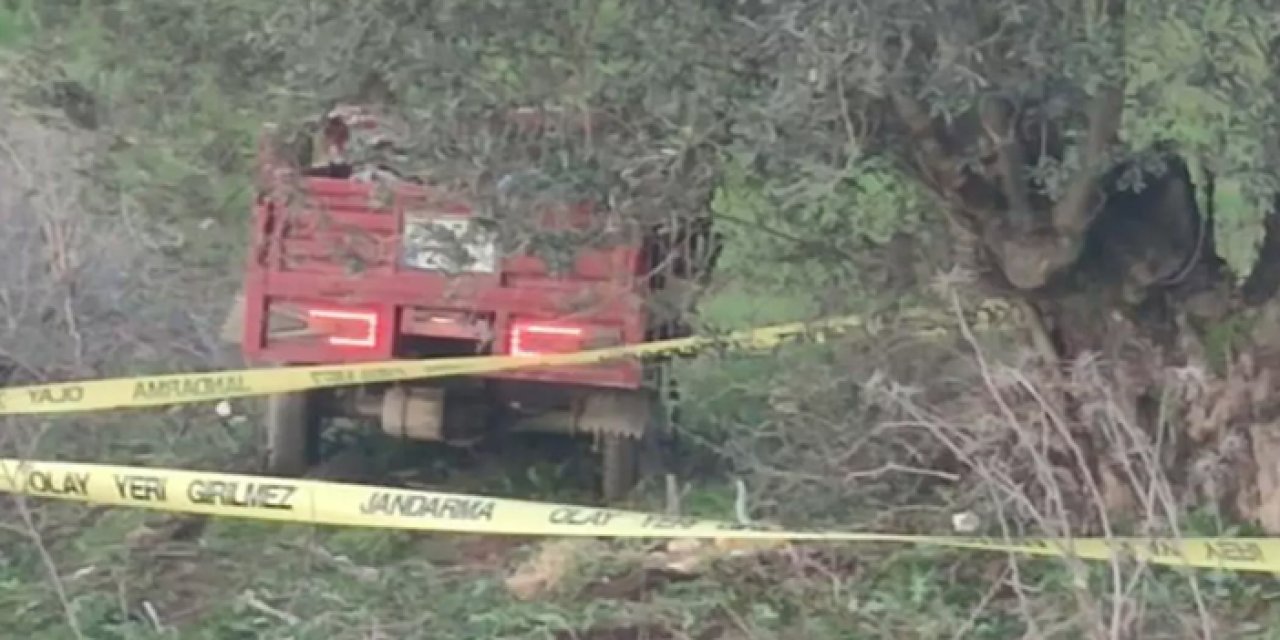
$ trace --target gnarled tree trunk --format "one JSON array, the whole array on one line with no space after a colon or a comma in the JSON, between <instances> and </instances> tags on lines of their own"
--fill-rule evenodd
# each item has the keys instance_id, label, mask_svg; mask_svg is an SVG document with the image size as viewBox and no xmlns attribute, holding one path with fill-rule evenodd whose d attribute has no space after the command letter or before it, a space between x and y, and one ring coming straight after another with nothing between
<instances>
[{"instance_id":1,"label":"gnarled tree trunk","mask_svg":"<svg viewBox=\"0 0 1280 640\"><path fill-rule=\"evenodd\" d=\"M1280 405L1268 399L1274 370L1280 363L1280 321L1267 321L1273 312L1263 310L1280 287L1280 210L1270 214L1258 264L1242 287L1219 254L1214 237L1214 175L1192 176L1186 160L1170 145L1148 149L1117 163L1125 90L1124 75L1107 72L1089 100L1086 131L1069 152L1065 133L1047 103L989 95L968 112L941 119L905 89L891 94L887 103L916 151L909 168L942 200L961 236L976 239L970 267L978 272L982 293L1018 298L1038 316L1036 345L1043 359L1060 369L1087 355L1114 363L1116 375L1125 377L1121 402L1153 440L1165 416L1154 408L1168 395L1167 370L1197 371L1205 382L1181 397L1183 442L1169 457L1164 472L1188 491L1187 499L1212 499L1258 521L1271 532L1280 532ZM1060 399L1075 425L1071 436L1091 460L1091 481L1104 486L1116 483L1110 464L1125 452L1103 451L1079 398L1065 392ZM1221 327L1261 315L1254 331L1233 336L1231 350L1211 341L1221 342ZM1117 27L1125 20L1125 0L1106 0L1101 4L1103 24ZM1066 184L1055 184L1036 171L1047 161L1064 167L1076 160ZM1106 42L1115 61L1125 57L1122 29L1116 28ZM1120 506L1132 500L1121 490L1103 490ZM915 52L903 55L901 64L909 65Z\"/></svg>"}]
</instances>

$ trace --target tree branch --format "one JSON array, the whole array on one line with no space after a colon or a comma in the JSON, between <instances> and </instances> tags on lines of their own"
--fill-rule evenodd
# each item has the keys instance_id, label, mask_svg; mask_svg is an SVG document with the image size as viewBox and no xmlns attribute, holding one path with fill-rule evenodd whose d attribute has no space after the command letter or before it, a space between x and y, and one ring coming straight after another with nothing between
<instances>
[{"instance_id":1,"label":"tree branch","mask_svg":"<svg viewBox=\"0 0 1280 640\"><path fill-rule=\"evenodd\" d=\"M1101 203L1098 180L1108 165L1108 149L1117 136L1122 119L1125 84L1123 65L1125 46L1124 38L1125 0L1103 0L1104 17L1101 25L1105 32L1103 36L1108 44L1109 59L1118 66L1113 77L1107 79L1099 89L1088 109L1089 128L1081 155L1081 165L1075 179L1052 209L1052 220L1055 229L1066 235L1078 236L1086 230L1096 214Z\"/></svg>"},{"instance_id":2,"label":"tree branch","mask_svg":"<svg viewBox=\"0 0 1280 640\"><path fill-rule=\"evenodd\" d=\"M1025 174L1026 161L1024 151L1010 112L1012 107L1004 100L992 97L983 99L980 110L980 119L986 134L994 144L997 157L997 168L1009 206L1010 219L1016 227L1023 231L1030 231L1034 218L1032 212Z\"/></svg>"},{"instance_id":3,"label":"tree branch","mask_svg":"<svg viewBox=\"0 0 1280 640\"><path fill-rule=\"evenodd\" d=\"M1244 302L1251 306L1257 306L1272 298L1280 289L1280 196L1274 200L1272 208L1264 220L1264 236L1253 268L1240 289Z\"/></svg>"},{"instance_id":4,"label":"tree branch","mask_svg":"<svg viewBox=\"0 0 1280 640\"><path fill-rule=\"evenodd\" d=\"M1280 289L1280 194L1272 197L1271 207L1264 219L1264 234L1254 266L1240 289L1241 295L1245 303L1250 306L1258 306L1270 300ZM1274 99L1280 102L1280 37L1267 37L1255 33L1259 46L1267 55L1270 71L1270 81L1275 88ZM1280 150L1280 139L1273 135L1269 141L1269 146L1273 154ZM1273 156L1268 159L1274 162L1279 156Z\"/></svg>"},{"instance_id":5,"label":"tree branch","mask_svg":"<svg viewBox=\"0 0 1280 640\"><path fill-rule=\"evenodd\" d=\"M896 113L906 126L910 135L921 154L923 167L929 175L930 180L936 184L943 194L950 196L958 191L963 181L957 164L947 151L935 130L933 120L926 108L917 100L901 91L891 91L891 100Z\"/></svg>"}]
</instances>

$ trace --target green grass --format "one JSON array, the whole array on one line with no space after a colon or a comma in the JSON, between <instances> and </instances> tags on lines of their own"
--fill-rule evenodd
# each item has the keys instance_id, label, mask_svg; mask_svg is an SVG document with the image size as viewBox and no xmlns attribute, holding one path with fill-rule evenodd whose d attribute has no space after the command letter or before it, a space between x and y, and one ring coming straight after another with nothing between
<instances>
[{"instance_id":1,"label":"green grass","mask_svg":"<svg viewBox=\"0 0 1280 640\"><path fill-rule=\"evenodd\" d=\"M16 47L24 44L26 40L32 36L34 27L29 18L30 14L26 7L27 3L23 2L17 6L0 5L0 47Z\"/></svg>"},{"instance_id":2,"label":"green grass","mask_svg":"<svg viewBox=\"0 0 1280 640\"><path fill-rule=\"evenodd\" d=\"M1245 196L1242 185L1238 181L1226 179L1220 179L1217 185L1215 201L1215 212L1216 224L1213 230L1219 253L1236 274L1240 274L1242 278L1249 273L1257 257L1259 243L1262 239L1262 228L1258 222L1259 214Z\"/></svg>"},{"instance_id":3,"label":"green grass","mask_svg":"<svg viewBox=\"0 0 1280 640\"><path fill-rule=\"evenodd\" d=\"M390 636L474 639L591 637L593 631L654 625L692 637L735 637L715 634L737 632L760 638L947 638L968 627L967 639L1019 637L1028 631L1016 608L1001 600L978 608L1008 564L996 554L957 553L928 547L867 546L809 550L795 566L783 556L764 566L751 561L720 563L695 580L622 586L637 571L642 549L631 543L594 546L559 586L530 603L516 600L506 591L502 580L534 550L517 540L275 525L232 519L210 520L198 543L169 541L142 547L126 545L124 538L145 524L161 530L168 520L138 511L105 511L87 519L79 506L50 505L39 508L50 532L43 541L58 562L68 601L80 628L88 638L357 638L377 627ZM22 613L5 621L7 634L39 640L70 638L56 594L33 585L45 584L43 569L31 546L13 539L0 566L0 610ZM1211 609L1224 616L1249 613L1253 638L1280 622L1271 604L1280 594L1272 581L1229 575L1200 574L1200 588ZM1020 577L1037 603L1070 602L1073 578L1052 559L1022 562ZM1142 581L1151 607L1186 608L1191 598L1186 582L1168 570ZM1107 593L1110 575L1104 565L1091 565L1086 577L1091 594ZM157 631L143 603L148 603L165 629ZM1181 637L1172 618L1164 637ZM1040 624L1054 622L1051 612L1041 611Z\"/></svg>"}]
</instances>

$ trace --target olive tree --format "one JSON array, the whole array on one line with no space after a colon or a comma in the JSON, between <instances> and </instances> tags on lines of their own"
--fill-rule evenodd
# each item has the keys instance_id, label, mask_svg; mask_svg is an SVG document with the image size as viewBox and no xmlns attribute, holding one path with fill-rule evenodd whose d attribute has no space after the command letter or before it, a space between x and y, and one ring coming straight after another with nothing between
<instances>
[{"instance_id":1,"label":"olive tree","mask_svg":"<svg viewBox=\"0 0 1280 640\"><path fill-rule=\"evenodd\" d=\"M756 90L736 118L755 129L730 141L732 152L748 157L761 180L773 181L780 216L804 207L804 194L848 184L872 160L928 195L933 207L921 232L946 238L958 263L977 275L977 292L1014 298L1029 312L1030 336L1042 360L1054 368L1099 354L1114 365L1116 405L1155 443L1161 426L1176 422L1183 446L1163 452L1166 469L1195 485L1217 484L1211 499L1229 501L1270 528L1280 527L1272 506L1272 410L1264 394L1276 344L1271 300L1278 286L1277 197L1277 46L1280 35L1273 2L1164 3L1135 0L964 2L943 0L912 3L865 1L845 3L817 2L755 3L738 20L757 36L750 55ZM1071 441L1050 447L1067 457L1084 452L1083 474L1106 479L1129 452L1107 451L1085 395L1065 392L1053 406L1070 425ZM1166 367L1200 370L1216 360L1230 371L1227 382L1181 393L1186 403L1174 419L1160 406L1171 392ZM1195 474L1210 467L1234 480L1211 484Z\"/></svg>"}]
</instances>

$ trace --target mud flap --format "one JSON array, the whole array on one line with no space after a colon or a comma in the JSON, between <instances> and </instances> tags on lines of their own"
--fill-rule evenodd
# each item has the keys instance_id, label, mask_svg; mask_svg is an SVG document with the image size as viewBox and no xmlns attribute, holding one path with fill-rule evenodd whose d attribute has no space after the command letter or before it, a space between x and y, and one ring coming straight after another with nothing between
<instances>
[{"instance_id":1,"label":"mud flap","mask_svg":"<svg viewBox=\"0 0 1280 640\"><path fill-rule=\"evenodd\" d=\"M662 394L648 390L595 392L582 401L576 422L577 431L592 434L601 448L603 483L603 492L606 502L621 500L639 482L647 478L659 478L672 471L669 463L672 452L670 417L665 409Z\"/></svg>"},{"instance_id":2,"label":"mud flap","mask_svg":"<svg viewBox=\"0 0 1280 640\"><path fill-rule=\"evenodd\" d=\"M581 399L576 411L575 427L577 431L603 436L618 436L639 439L643 438L648 430L653 416L653 404L649 393L641 391L601 391L588 394Z\"/></svg>"}]
</instances>

